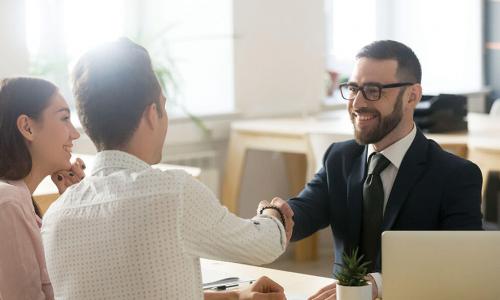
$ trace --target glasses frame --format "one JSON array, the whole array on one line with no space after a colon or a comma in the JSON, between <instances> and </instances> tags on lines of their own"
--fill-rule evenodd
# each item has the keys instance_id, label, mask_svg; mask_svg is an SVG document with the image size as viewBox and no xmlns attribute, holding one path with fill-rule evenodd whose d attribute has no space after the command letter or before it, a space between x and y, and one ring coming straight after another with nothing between
<instances>
[{"instance_id":1,"label":"glasses frame","mask_svg":"<svg viewBox=\"0 0 500 300\"><path fill-rule=\"evenodd\" d=\"M349 83L344 83L339 85L339 88L342 98L348 101L351 101L355 99L359 92L360 91L361 91L364 98L369 101L376 101L380 100L382 94L382 90L384 89L404 87L405 86L410 86L415 84L417 83L407 82L401 82L397 83L384 84L376 83L370 83L359 86L357 84ZM378 98L376 99L372 99L367 97L366 93L364 88L368 86L373 87L377 87L378 89ZM357 91L352 98L346 97L342 91L343 87L350 87L348 86L354 87L352 86L357 87Z\"/></svg>"}]
</instances>

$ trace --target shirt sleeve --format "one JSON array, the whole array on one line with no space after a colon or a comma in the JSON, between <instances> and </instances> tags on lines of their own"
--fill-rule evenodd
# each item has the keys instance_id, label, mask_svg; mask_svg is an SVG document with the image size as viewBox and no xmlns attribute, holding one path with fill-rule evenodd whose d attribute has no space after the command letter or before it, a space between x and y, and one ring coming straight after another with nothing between
<instances>
[{"instance_id":1,"label":"shirt sleeve","mask_svg":"<svg viewBox=\"0 0 500 300\"><path fill-rule=\"evenodd\" d=\"M33 234L24 212L20 206L13 201L3 203L0 207L0 235L2 238L0 245L0 295L2 299L52 299L50 295L45 295L44 290L51 290L51 287L43 287L41 280L41 272L36 253Z\"/></svg>"},{"instance_id":2,"label":"shirt sleeve","mask_svg":"<svg viewBox=\"0 0 500 300\"><path fill-rule=\"evenodd\" d=\"M381 273L370 273L370 274L374 279L377 286L378 293L377 297L380 298L382 298L383 292L382 294L383 290L382 281L382 277Z\"/></svg>"},{"instance_id":3,"label":"shirt sleeve","mask_svg":"<svg viewBox=\"0 0 500 300\"><path fill-rule=\"evenodd\" d=\"M189 176L184 183L180 221L182 225L182 237L186 251L195 256L243 263L260 264L270 263L282 254L286 247L286 236L284 227L275 217L257 216L252 219L242 219L232 213L225 207L221 205L216 197L206 186Z\"/></svg>"}]
</instances>

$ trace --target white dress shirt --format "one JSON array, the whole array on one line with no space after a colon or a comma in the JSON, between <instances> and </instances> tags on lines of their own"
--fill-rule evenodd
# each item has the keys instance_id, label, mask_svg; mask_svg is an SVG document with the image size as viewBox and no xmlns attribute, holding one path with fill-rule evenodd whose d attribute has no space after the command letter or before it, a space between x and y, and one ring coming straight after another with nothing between
<instances>
[{"instance_id":1,"label":"white dress shirt","mask_svg":"<svg viewBox=\"0 0 500 300\"><path fill-rule=\"evenodd\" d=\"M161 171L153 168L140 159L120 151L98 152L93 172L77 185L70 187L49 209L43 219L42 234L48 268L56 299L203 299L199 257L255 264L269 263L284 252L286 244L285 231L281 223L273 217L259 216L249 220L239 218L222 206L210 190L182 170Z\"/></svg>"},{"instance_id":2,"label":"white dress shirt","mask_svg":"<svg viewBox=\"0 0 500 300\"><path fill-rule=\"evenodd\" d=\"M414 125L410 133L390 146L379 152L381 154L391 162L380 174L384 190L384 211L385 213L385 208L396 177L402 161L405 155L412 143L416 135L416 126ZM369 144L367 154L367 164L369 161L370 155L375 152L373 144Z\"/></svg>"},{"instance_id":3,"label":"white dress shirt","mask_svg":"<svg viewBox=\"0 0 500 300\"><path fill-rule=\"evenodd\" d=\"M405 155L412 143L416 135L416 127L414 123L412 131L404 137L388 147L381 151L379 153L385 156L391 163L380 173L384 191L384 212L395 180L402 161ZM378 288L378 297L382 299L382 277L380 273L370 273L375 280ZM373 144L368 145L367 158L367 164L369 161L370 156L375 150Z\"/></svg>"}]
</instances>

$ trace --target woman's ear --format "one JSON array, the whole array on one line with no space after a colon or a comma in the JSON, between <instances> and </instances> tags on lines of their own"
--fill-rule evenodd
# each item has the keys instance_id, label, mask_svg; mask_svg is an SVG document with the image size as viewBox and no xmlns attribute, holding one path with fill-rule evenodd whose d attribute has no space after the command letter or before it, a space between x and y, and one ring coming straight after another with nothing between
<instances>
[{"instance_id":1,"label":"woman's ear","mask_svg":"<svg viewBox=\"0 0 500 300\"><path fill-rule=\"evenodd\" d=\"M32 119L26 115L23 114L18 117L17 122L17 127L20 132L23 136L23 137L29 141L33 141L35 137L34 127L34 123Z\"/></svg>"}]
</instances>

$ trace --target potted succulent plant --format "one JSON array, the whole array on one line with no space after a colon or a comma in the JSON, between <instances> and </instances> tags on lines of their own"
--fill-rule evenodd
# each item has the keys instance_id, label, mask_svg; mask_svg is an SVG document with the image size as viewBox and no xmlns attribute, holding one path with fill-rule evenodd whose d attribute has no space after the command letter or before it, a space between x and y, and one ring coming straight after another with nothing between
<instances>
[{"instance_id":1,"label":"potted succulent plant","mask_svg":"<svg viewBox=\"0 0 500 300\"><path fill-rule=\"evenodd\" d=\"M370 283L365 279L367 275L367 266L370 262L363 262L363 255L358 256L358 250L357 248L352 251L350 255L348 253L344 253L342 259L342 264L337 264L341 267L339 271L335 273L336 280L338 280L336 290L336 300L372 300L372 288Z\"/></svg>"}]
</instances>

